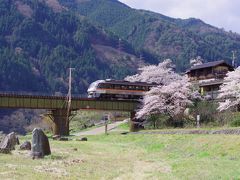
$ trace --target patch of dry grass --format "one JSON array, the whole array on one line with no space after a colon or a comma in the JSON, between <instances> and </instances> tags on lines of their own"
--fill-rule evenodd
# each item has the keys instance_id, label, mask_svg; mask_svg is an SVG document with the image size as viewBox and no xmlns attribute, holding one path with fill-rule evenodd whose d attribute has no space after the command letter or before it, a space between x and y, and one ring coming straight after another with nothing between
<instances>
[{"instance_id":1,"label":"patch of dry grass","mask_svg":"<svg viewBox=\"0 0 240 180\"><path fill-rule=\"evenodd\" d=\"M71 141L67 142L55 141L50 141L52 151L52 155L39 160L32 160L28 152L16 150L10 155L0 154L0 175L1 179L89 179L146 179L236 179L240 178L240 155L239 151L240 147L240 140L239 136L227 135L126 135L112 134L108 136L103 135L99 136L89 136L87 142ZM23 136L21 139L30 139Z\"/></svg>"}]
</instances>

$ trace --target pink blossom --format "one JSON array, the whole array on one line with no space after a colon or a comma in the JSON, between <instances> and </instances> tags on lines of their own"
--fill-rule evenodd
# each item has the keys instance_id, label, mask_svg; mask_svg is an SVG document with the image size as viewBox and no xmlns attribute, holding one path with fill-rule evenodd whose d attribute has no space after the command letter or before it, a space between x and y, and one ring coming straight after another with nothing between
<instances>
[{"instance_id":1,"label":"pink blossom","mask_svg":"<svg viewBox=\"0 0 240 180\"><path fill-rule=\"evenodd\" d=\"M145 66L145 67L139 69L140 73L135 75L126 77L126 80L134 82L136 81L152 83L157 83L159 86L154 87L148 92L145 95L143 99L141 108L137 111L136 116L138 118L142 118L154 114L166 114L170 116L173 116L181 113L185 110L188 105L192 104L191 97L197 96L197 93L193 94L191 90L192 87L188 80L187 76L182 76L174 72L173 69L172 61L168 59L163 62L156 65Z\"/></svg>"},{"instance_id":2,"label":"pink blossom","mask_svg":"<svg viewBox=\"0 0 240 180\"><path fill-rule=\"evenodd\" d=\"M227 73L227 75L224 79L224 83L223 84L220 88L220 93L218 96L219 99L225 99L225 101L224 102L220 102L219 105L218 110L222 111L230 108L231 107L235 107L239 105L240 105L240 68L239 66L236 70L231 72Z\"/></svg>"}]
</instances>

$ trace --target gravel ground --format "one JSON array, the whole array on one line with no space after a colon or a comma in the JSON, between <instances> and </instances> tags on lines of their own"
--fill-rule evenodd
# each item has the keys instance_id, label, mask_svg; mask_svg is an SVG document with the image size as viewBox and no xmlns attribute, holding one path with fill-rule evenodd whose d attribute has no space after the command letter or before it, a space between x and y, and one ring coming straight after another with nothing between
<instances>
[{"instance_id":1,"label":"gravel ground","mask_svg":"<svg viewBox=\"0 0 240 180\"><path fill-rule=\"evenodd\" d=\"M142 132L135 132L129 134L218 134L235 135L240 135L240 129L223 129L219 130L180 130L164 131L158 131Z\"/></svg>"}]
</instances>

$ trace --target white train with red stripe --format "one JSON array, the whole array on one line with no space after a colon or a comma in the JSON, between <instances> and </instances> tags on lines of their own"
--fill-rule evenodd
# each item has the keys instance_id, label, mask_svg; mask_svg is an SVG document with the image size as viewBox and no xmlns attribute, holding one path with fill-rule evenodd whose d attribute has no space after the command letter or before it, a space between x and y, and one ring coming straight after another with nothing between
<instances>
[{"instance_id":1,"label":"white train with red stripe","mask_svg":"<svg viewBox=\"0 0 240 180\"><path fill-rule=\"evenodd\" d=\"M91 98L113 99L138 99L142 98L145 93L151 89L151 87L156 86L156 84L151 84L143 82L132 82L120 80L114 80L109 79L105 80L99 80L94 82L89 86L88 91L88 97Z\"/></svg>"}]
</instances>

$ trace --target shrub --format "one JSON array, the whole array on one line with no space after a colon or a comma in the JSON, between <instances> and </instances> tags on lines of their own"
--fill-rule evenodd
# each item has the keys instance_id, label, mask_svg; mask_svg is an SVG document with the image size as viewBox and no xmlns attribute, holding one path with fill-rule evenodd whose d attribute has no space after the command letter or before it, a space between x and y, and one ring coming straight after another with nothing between
<instances>
[{"instance_id":1,"label":"shrub","mask_svg":"<svg viewBox=\"0 0 240 180\"><path fill-rule=\"evenodd\" d=\"M232 127L239 127L240 125L240 114L238 113L236 113L233 118L230 124Z\"/></svg>"}]
</instances>

